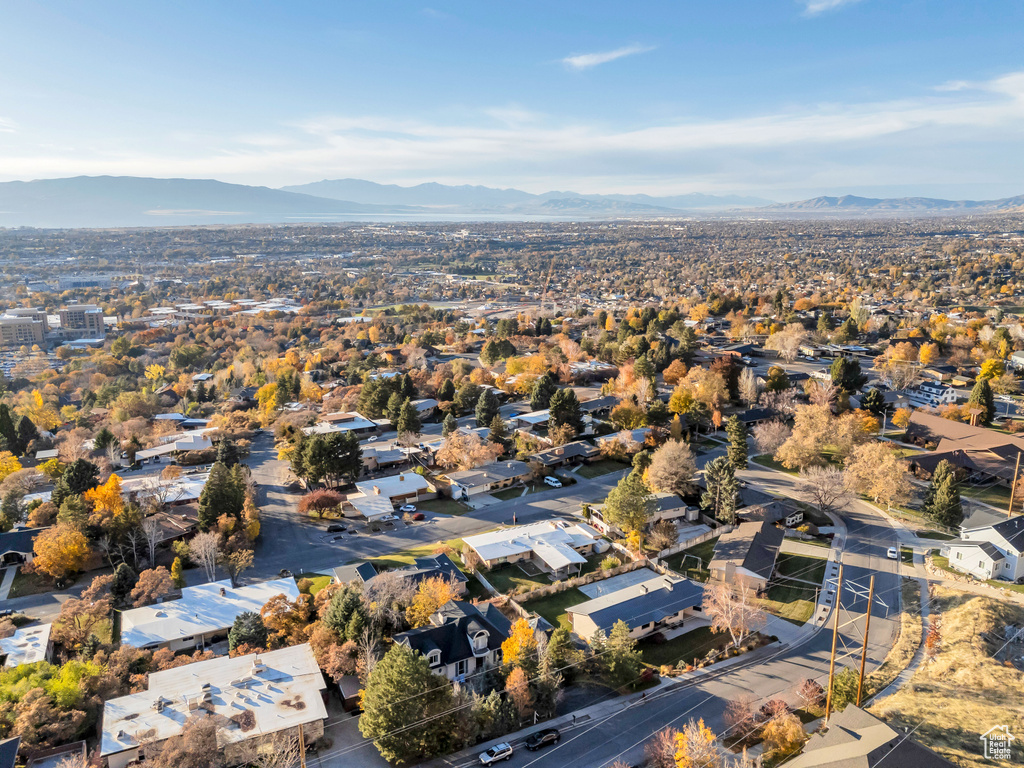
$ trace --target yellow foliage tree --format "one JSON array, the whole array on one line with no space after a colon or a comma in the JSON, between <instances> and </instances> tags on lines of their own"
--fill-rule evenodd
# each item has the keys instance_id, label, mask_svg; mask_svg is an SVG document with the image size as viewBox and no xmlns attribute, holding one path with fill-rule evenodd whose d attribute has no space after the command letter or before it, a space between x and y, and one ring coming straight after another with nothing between
<instances>
[{"instance_id":1,"label":"yellow foliage tree","mask_svg":"<svg viewBox=\"0 0 1024 768\"><path fill-rule=\"evenodd\" d=\"M23 468L21 464L15 456L10 451L2 451L0 454L0 483L13 473L19 471Z\"/></svg>"},{"instance_id":2,"label":"yellow foliage tree","mask_svg":"<svg viewBox=\"0 0 1024 768\"><path fill-rule=\"evenodd\" d=\"M84 493L84 498L93 505L93 516L99 521L110 520L122 513L125 507L122 492L121 479L115 474L111 474L106 482Z\"/></svg>"},{"instance_id":3,"label":"yellow foliage tree","mask_svg":"<svg viewBox=\"0 0 1024 768\"><path fill-rule=\"evenodd\" d=\"M56 409L44 400L42 393L38 390L32 390L30 405L27 410L27 414L32 422L40 429L49 430L53 430L61 424L61 419Z\"/></svg>"},{"instance_id":4,"label":"yellow foliage tree","mask_svg":"<svg viewBox=\"0 0 1024 768\"><path fill-rule=\"evenodd\" d=\"M145 368L145 375L146 379L156 382L162 380L166 371L164 366L157 364L151 364Z\"/></svg>"},{"instance_id":5,"label":"yellow foliage tree","mask_svg":"<svg viewBox=\"0 0 1024 768\"><path fill-rule=\"evenodd\" d=\"M36 537L33 547L35 557L32 564L33 568L46 574L55 579L62 579L71 574L82 570L89 555L88 539L79 530L70 524L61 523L42 532Z\"/></svg>"},{"instance_id":6,"label":"yellow foliage tree","mask_svg":"<svg viewBox=\"0 0 1024 768\"><path fill-rule=\"evenodd\" d=\"M892 423L897 427L901 429L906 429L909 424L911 413L910 409L906 408L898 408L892 416Z\"/></svg>"},{"instance_id":7,"label":"yellow foliage tree","mask_svg":"<svg viewBox=\"0 0 1024 768\"><path fill-rule=\"evenodd\" d=\"M716 740L715 733L704 725L703 718L696 722L691 719L676 736L676 749L675 761L677 768L720 768L722 761L715 744Z\"/></svg>"},{"instance_id":8,"label":"yellow foliage tree","mask_svg":"<svg viewBox=\"0 0 1024 768\"><path fill-rule=\"evenodd\" d=\"M407 621L415 628L428 624L431 616L443 605L454 599L457 595L454 583L443 577L439 576L425 579L420 582L416 594L407 609L406 614Z\"/></svg>"},{"instance_id":9,"label":"yellow foliage tree","mask_svg":"<svg viewBox=\"0 0 1024 768\"><path fill-rule=\"evenodd\" d=\"M931 364L938 358L938 345L930 342L922 344L919 350L919 361L923 367Z\"/></svg>"},{"instance_id":10,"label":"yellow foliage tree","mask_svg":"<svg viewBox=\"0 0 1024 768\"><path fill-rule=\"evenodd\" d=\"M520 618L513 625L509 636L501 645L503 663L519 667L528 666L535 666L537 662L537 651L538 645L536 637L528 622L524 618Z\"/></svg>"}]
</instances>

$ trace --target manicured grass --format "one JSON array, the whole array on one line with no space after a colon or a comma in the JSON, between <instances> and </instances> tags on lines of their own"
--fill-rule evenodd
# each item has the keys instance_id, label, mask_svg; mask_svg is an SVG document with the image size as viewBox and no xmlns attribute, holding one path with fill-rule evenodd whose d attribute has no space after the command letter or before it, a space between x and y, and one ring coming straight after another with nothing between
<instances>
[{"instance_id":1,"label":"manicured grass","mask_svg":"<svg viewBox=\"0 0 1024 768\"><path fill-rule=\"evenodd\" d=\"M1000 485L995 485L986 487L961 487L961 493L962 495L985 503L1005 509L1009 503L1010 499L1010 489Z\"/></svg>"},{"instance_id":2,"label":"manicured grass","mask_svg":"<svg viewBox=\"0 0 1024 768\"><path fill-rule=\"evenodd\" d=\"M914 533L920 538L946 541L947 540L952 540L958 537L944 532L930 530L918 530Z\"/></svg>"},{"instance_id":3,"label":"manicured grass","mask_svg":"<svg viewBox=\"0 0 1024 768\"><path fill-rule=\"evenodd\" d=\"M521 486L512 487L503 489L490 493L491 496L506 501L518 498L524 494L524 488ZM528 487L526 492L528 495L531 491Z\"/></svg>"},{"instance_id":4,"label":"manicured grass","mask_svg":"<svg viewBox=\"0 0 1024 768\"><path fill-rule=\"evenodd\" d=\"M664 560L670 568L692 580L706 582L710 575L707 566L711 560L718 537L715 537L669 557ZM702 564L699 568L692 556L700 558Z\"/></svg>"},{"instance_id":5,"label":"manicured grass","mask_svg":"<svg viewBox=\"0 0 1024 768\"><path fill-rule=\"evenodd\" d=\"M831 541L815 538L811 539L797 539L803 544L807 544L813 546L820 547L824 549L831 549Z\"/></svg>"},{"instance_id":6,"label":"manicured grass","mask_svg":"<svg viewBox=\"0 0 1024 768\"><path fill-rule=\"evenodd\" d=\"M547 596L533 599L522 604L526 610L536 612L554 626L561 626L571 631L567 613L568 608L587 601L587 596L578 589L573 588Z\"/></svg>"},{"instance_id":7,"label":"manicured grass","mask_svg":"<svg viewBox=\"0 0 1024 768\"><path fill-rule=\"evenodd\" d=\"M612 459L602 459L592 463L583 465L574 473L580 477L590 479L615 472L623 470L629 469L629 465Z\"/></svg>"},{"instance_id":8,"label":"manicured grass","mask_svg":"<svg viewBox=\"0 0 1024 768\"><path fill-rule=\"evenodd\" d=\"M769 589L767 597L758 600L763 609L792 623L802 625L812 617L815 609L817 594L816 590L808 586L789 582L772 585Z\"/></svg>"},{"instance_id":9,"label":"manicured grass","mask_svg":"<svg viewBox=\"0 0 1024 768\"><path fill-rule=\"evenodd\" d=\"M964 573L956 570L949 566L948 558L939 554L938 550L932 550L932 559L935 565L944 570L962 577ZM1014 584L1010 582L995 580L987 580L984 583L995 588L1022 593L1024 593L1024 585Z\"/></svg>"},{"instance_id":10,"label":"manicured grass","mask_svg":"<svg viewBox=\"0 0 1024 768\"><path fill-rule=\"evenodd\" d=\"M513 591L522 586L532 589L551 584L550 579L544 575L529 576L522 570L514 564L507 564L483 573L488 582L502 594Z\"/></svg>"},{"instance_id":11,"label":"manicured grass","mask_svg":"<svg viewBox=\"0 0 1024 768\"><path fill-rule=\"evenodd\" d=\"M486 600L492 596L482 585L475 575L467 573L468 577L466 599L471 600Z\"/></svg>"},{"instance_id":12,"label":"manicured grass","mask_svg":"<svg viewBox=\"0 0 1024 768\"><path fill-rule=\"evenodd\" d=\"M751 457L751 461L767 468L795 475L799 473L796 470L788 469L778 462L770 455L766 454L762 455Z\"/></svg>"},{"instance_id":13,"label":"manicured grass","mask_svg":"<svg viewBox=\"0 0 1024 768\"><path fill-rule=\"evenodd\" d=\"M438 514L443 514L457 516L464 514L472 509L468 504L448 498L438 498L419 502L416 504L418 511L430 512Z\"/></svg>"},{"instance_id":14,"label":"manicured grass","mask_svg":"<svg viewBox=\"0 0 1024 768\"><path fill-rule=\"evenodd\" d=\"M25 573L23 569L19 569L14 578L8 598L13 598L46 593L54 590L55 588L53 580L46 576L35 573Z\"/></svg>"},{"instance_id":15,"label":"manicured grass","mask_svg":"<svg viewBox=\"0 0 1024 768\"><path fill-rule=\"evenodd\" d=\"M900 546L900 559L902 563L913 564L913 550L907 547Z\"/></svg>"},{"instance_id":16,"label":"manicured grass","mask_svg":"<svg viewBox=\"0 0 1024 768\"><path fill-rule=\"evenodd\" d=\"M333 580L333 576L316 573L304 573L296 577L296 581L307 579L312 582L309 590L309 594L314 597Z\"/></svg>"},{"instance_id":17,"label":"manicured grass","mask_svg":"<svg viewBox=\"0 0 1024 768\"><path fill-rule=\"evenodd\" d=\"M695 629L667 642L657 643L650 639L639 640L638 644L644 663L657 667L670 664L680 666L693 663L694 659L702 659L710 650L725 648L731 641L728 633L713 634L709 627L703 626Z\"/></svg>"},{"instance_id":18,"label":"manicured grass","mask_svg":"<svg viewBox=\"0 0 1024 768\"><path fill-rule=\"evenodd\" d=\"M816 583L820 585L824 579L828 559L797 555L785 553L780 553L776 565L778 574Z\"/></svg>"},{"instance_id":19,"label":"manicured grass","mask_svg":"<svg viewBox=\"0 0 1024 768\"><path fill-rule=\"evenodd\" d=\"M439 544L431 543L399 551L375 558L366 560L377 567L398 568L413 564L415 558L431 556ZM460 537L442 542L453 549L458 553L462 553L463 541ZM461 561L457 558L452 559L461 567Z\"/></svg>"}]
</instances>

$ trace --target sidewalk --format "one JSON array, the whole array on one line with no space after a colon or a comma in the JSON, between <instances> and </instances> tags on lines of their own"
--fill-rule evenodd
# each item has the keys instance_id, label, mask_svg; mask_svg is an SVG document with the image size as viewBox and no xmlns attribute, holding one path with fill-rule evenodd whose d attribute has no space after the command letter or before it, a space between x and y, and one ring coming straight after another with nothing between
<instances>
[{"instance_id":1,"label":"sidewalk","mask_svg":"<svg viewBox=\"0 0 1024 768\"><path fill-rule=\"evenodd\" d=\"M19 567L17 564L13 566L10 566L5 569L3 580L0 584L0 601L5 601L7 600Z\"/></svg>"}]
</instances>

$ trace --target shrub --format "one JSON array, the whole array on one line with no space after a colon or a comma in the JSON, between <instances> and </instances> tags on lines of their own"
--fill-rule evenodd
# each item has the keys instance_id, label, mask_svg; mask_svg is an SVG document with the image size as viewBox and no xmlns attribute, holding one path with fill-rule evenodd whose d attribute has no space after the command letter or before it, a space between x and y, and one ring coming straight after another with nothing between
<instances>
[{"instance_id":1,"label":"shrub","mask_svg":"<svg viewBox=\"0 0 1024 768\"><path fill-rule=\"evenodd\" d=\"M308 578L300 578L297 583L297 587L300 593L309 594L311 587L312 589L313 584L312 580Z\"/></svg>"},{"instance_id":2,"label":"shrub","mask_svg":"<svg viewBox=\"0 0 1024 768\"><path fill-rule=\"evenodd\" d=\"M609 570L621 566L621 561L618 557L612 556L608 556L603 559L600 564L600 568L603 570Z\"/></svg>"}]
</instances>

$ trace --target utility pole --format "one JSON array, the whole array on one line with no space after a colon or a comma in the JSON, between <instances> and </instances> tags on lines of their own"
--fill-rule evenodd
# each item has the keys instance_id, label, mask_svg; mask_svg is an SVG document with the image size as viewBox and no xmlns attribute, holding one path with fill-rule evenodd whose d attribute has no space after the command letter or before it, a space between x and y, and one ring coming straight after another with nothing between
<instances>
[{"instance_id":1,"label":"utility pole","mask_svg":"<svg viewBox=\"0 0 1024 768\"><path fill-rule=\"evenodd\" d=\"M869 587L868 605L866 615L866 619L863 642L856 705L861 706L866 660L870 621L873 604L873 594L875 577L873 573L870 578Z\"/></svg>"},{"instance_id":2,"label":"utility pole","mask_svg":"<svg viewBox=\"0 0 1024 768\"><path fill-rule=\"evenodd\" d=\"M841 595L843 575L843 565L840 563L837 582L836 602L833 626L833 636L831 650L828 684L825 713L825 722L828 723L831 710L832 694L834 675L835 659L837 647L839 620L839 616L841 604Z\"/></svg>"},{"instance_id":3,"label":"utility pole","mask_svg":"<svg viewBox=\"0 0 1024 768\"><path fill-rule=\"evenodd\" d=\"M300 752L300 760L301 768L306 768L306 752L305 748L303 727L301 722L298 727L298 732Z\"/></svg>"},{"instance_id":4,"label":"utility pole","mask_svg":"<svg viewBox=\"0 0 1024 768\"><path fill-rule=\"evenodd\" d=\"M1011 488L1010 498L1007 511L1008 517L1012 517L1015 488L1018 479L1018 475L1020 467L1021 452L1019 449L1016 459L1015 469L1013 481Z\"/></svg>"}]
</instances>

